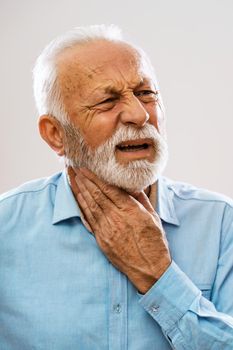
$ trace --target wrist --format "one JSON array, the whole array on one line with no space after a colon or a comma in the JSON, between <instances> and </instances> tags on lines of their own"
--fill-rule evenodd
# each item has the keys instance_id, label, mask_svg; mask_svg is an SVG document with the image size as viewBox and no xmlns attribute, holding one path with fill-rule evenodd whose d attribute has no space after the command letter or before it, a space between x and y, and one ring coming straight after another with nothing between
<instances>
[{"instance_id":1,"label":"wrist","mask_svg":"<svg viewBox=\"0 0 233 350\"><path fill-rule=\"evenodd\" d=\"M170 261L163 265L160 269L156 269L156 273L152 275L149 276L147 275L142 276L136 286L140 294L146 294L152 287L162 276L166 271L170 265L171 263L171 259Z\"/></svg>"}]
</instances>

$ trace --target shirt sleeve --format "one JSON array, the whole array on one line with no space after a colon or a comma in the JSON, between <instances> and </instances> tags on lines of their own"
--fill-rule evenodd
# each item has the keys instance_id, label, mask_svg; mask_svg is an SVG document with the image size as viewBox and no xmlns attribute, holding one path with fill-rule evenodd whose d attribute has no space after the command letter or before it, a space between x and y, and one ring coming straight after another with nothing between
<instances>
[{"instance_id":1,"label":"shirt sleeve","mask_svg":"<svg viewBox=\"0 0 233 350\"><path fill-rule=\"evenodd\" d=\"M206 349L217 350L221 349L228 350L233 350L233 253L233 221L232 208L226 208L223 220L221 244L218 266L216 276L211 295L211 301L207 300L187 275L173 261L167 270L148 292L140 298L139 302L161 327L164 334L170 343L171 347L178 350L189 349L195 350Z\"/></svg>"}]
</instances>

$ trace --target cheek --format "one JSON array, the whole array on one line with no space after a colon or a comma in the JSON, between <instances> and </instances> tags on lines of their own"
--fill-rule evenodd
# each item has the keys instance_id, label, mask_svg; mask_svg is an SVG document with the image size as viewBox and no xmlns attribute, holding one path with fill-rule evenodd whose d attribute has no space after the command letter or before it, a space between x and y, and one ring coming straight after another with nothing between
<instances>
[{"instance_id":1,"label":"cheek","mask_svg":"<svg viewBox=\"0 0 233 350\"><path fill-rule=\"evenodd\" d=\"M161 109L158 103L157 105L153 105L147 106L147 108L146 109L150 116L149 122L154 126L156 127L157 131L161 134L165 133L164 132L164 113Z\"/></svg>"},{"instance_id":2,"label":"cheek","mask_svg":"<svg viewBox=\"0 0 233 350\"><path fill-rule=\"evenodd\" d=\"M104 114L99 114L93 117L88 125L82 129L83 136L86 142L91 148L95 148L106 142L114 133L117 127L117 116L113 113L102 113Z\"/></svg>"}]
</instances>

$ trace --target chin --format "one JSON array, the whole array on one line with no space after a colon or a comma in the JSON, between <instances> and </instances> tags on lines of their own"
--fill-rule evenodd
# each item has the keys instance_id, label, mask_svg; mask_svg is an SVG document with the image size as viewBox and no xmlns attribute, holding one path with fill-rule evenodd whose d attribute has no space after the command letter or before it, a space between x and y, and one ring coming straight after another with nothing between
<instances>
[{"instance_id":1,"label":"chin","mask_svg":"<svg viewBox=\"0 0 233 350\"><path fill-rule=\"evenodd\" d=\"M139 160L131 162L126 166L124 166L116 162L111 162L110 159L107 165L99 167L95 169L91 169L96 175L109 184L119 187L128 192L140 192L144 190L149 186L155 183L165 167L165 163L158 162L152 163L146 160Z\"/></svg>"},{"instance_id":2,"label":"chin","mask_svg":"<svg viewBox=\"0 0 233 350\"><path fill-rule=\"evenodd\" d=\"M166 165L168 157L167 147L166 143L161 140L157 144L155 158L152 162L146 159L134 160L130 161L126 164L119 163L110 147L106 147L100 146L98 150L94 153L86 147L86 149L82 149L80 153L75 152L74 156L67 157L67 163L74 167L85 167L97 175L100 179L109 184L123 189L128 192L140 192L144 190L149 186L156 182L163 171Z\"/></svg>"},{"instance_id":3,"label":"chin","mask_svg":"<svg viewBox=\"0 0 233 350\"><path fill-rule=\"evenodd\" d=\"M128 192L140 192L144 190L149 186L153 184L157 181L158 177L155 175L147 177L148 176L144 177L144 178L137 175L135 177L135 174L130 176L130 173L128 177L129 181L128 182L126 178L122 178L120 179L118 178L112 181L106 180L108 183L118 187Z\"/></svg>"}]
</instances>

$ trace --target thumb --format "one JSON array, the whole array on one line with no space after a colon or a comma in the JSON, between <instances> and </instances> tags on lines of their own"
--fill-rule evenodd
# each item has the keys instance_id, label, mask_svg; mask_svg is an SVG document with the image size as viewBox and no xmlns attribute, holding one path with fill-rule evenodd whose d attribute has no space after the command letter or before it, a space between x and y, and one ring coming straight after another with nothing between
<instances>
[{"instance_id":1,"label":"thumb","mask_svg":"<svg viewBox=\"0 0 233 350\"><path fill-rule=\"evenodd\" d=\"M141 203L148 212L153 215L155 214L155 211L149 200L149 199L145 193L144 192L141 192L137 193L131 194L137 201Z\"/></svg>"}]
</instances>

